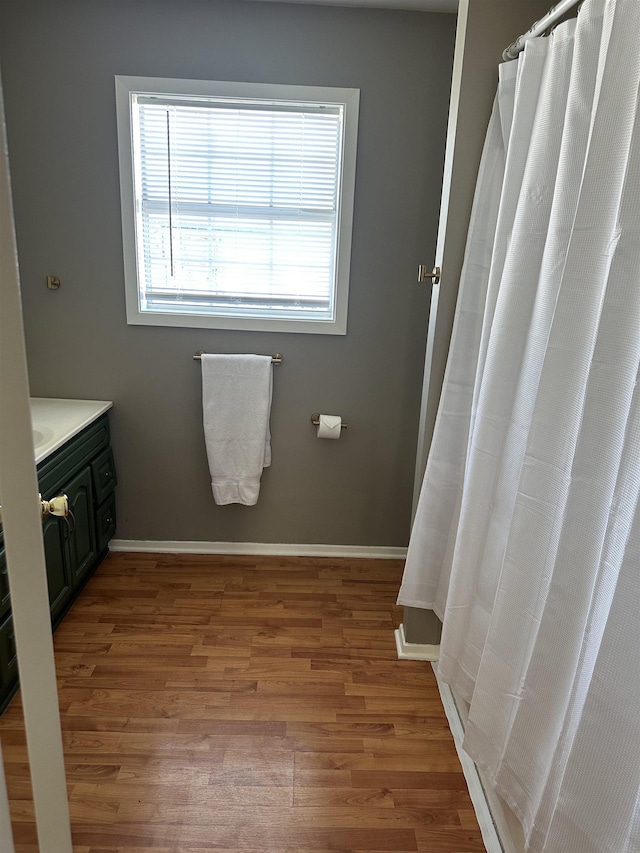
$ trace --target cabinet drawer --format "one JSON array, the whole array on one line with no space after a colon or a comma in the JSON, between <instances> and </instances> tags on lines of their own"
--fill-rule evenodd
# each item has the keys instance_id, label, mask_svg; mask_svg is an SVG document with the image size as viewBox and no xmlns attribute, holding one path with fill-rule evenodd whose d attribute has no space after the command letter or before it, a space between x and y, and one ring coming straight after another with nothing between
<instances>
[{"instance_id":1,"label":"cabinet drawer","mask_svg":"<svg viewBox=\"0 0 640 853\"><path fill-rule=\"evenodd\" d=\"M113 490L117 482L114 460L112 451L109 446L91 462L92 475L93 479L95 496L97 504L101 504L105 499Z\"/></svg>"},{"instance_id":2,"label":"cabinet drawer","mask_svg":"<svg viewBox=\"0 0 640 853\"><path fill-rule=\"evenodd\" d=\"M112 494L103 505L98 508L96 512L96 529L97 549L98 553L102 552L107 546L109 541L114 535L116 528L116 520L115 495Z\"/></svg>"}]
</instances>

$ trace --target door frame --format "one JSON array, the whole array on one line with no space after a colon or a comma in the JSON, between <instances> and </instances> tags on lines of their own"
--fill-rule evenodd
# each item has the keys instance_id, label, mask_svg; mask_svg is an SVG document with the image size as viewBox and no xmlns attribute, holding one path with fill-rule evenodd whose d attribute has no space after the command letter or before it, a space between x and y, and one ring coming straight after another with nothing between
<instances>
[{"instance_id":1,"label":"door frame","mask_svg":"<svg viewBox=\"0 0 640 853\"><path fill-rule=\"evenodd\" d=\"M412 522L414 518L434 429L441 390L444 378L478 170L498 80L498 65L502 60L502 50L548 11L549 0L459 0L439 223L434 263L441 268L440 284L433 285L428 329L414 483Z\"/></svg>"},{"instance_id":2,"label":"door frame","mask_svg":"<svg viewBox=\"0 0 640 853\"><path fill-rule=\"evenodd\" d=\"M72 853L72 845L46 573L42 535L41 514L33 443L26 355L3 98L0 80L0 492L2 499L2 520L27 743L39 846L43 853ZM13 850L4 772L1 767L0 792L0 845L9 853Z\"/></svg>"}]
</instances>

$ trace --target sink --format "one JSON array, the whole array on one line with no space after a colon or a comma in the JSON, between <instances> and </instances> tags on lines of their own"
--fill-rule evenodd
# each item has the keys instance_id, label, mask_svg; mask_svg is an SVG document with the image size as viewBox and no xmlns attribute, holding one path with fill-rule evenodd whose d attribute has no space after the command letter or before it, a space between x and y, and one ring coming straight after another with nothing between
<instances>
[{"instance_id":1,"label":"sink","mask_svg":"<svg viewBox=\"0 0 640 853\"><path fill-rule=\"evenodd\" d=\"M40 429L33 429L33 437L34 449L38 448L42 445L50 441L53 437L53 430L48 428L44 428Z\"/></svg>"},{"instance_id":2,"label":"sink","mask_svg":"<svg viewBox=\"0 0 640 853\"><path fill-rule=\"evenodd\" d=\"M111 401L74 400L51 398L31 398L31 410L32 432L36 463L38 464L111 407Z\"/></svg>"}]
</instances>

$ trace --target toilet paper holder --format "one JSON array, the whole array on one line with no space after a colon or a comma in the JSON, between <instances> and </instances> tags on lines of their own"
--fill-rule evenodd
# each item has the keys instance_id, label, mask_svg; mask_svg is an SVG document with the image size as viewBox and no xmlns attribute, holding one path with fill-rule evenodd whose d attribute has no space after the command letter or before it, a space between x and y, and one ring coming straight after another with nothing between
<instances>
[{"instance_id":1,"label":"toilet paper holder","mask_svg":"<svg viewBox=\"0 0 640 853\"><path fill-rule=\"evenodd\" d=\"M315 413L311 415L311 422L313 425L318 426L320 422L320 413ZM341 422L341 429L347 429L347 424L343 422L342 424Z\"/></svg>"}]
</instances>

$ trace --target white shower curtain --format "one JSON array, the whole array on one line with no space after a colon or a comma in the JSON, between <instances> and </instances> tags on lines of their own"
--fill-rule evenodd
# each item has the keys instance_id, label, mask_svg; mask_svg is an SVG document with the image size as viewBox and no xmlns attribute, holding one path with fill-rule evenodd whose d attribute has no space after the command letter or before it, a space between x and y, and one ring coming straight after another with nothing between
<instances>
[{"instance_id":1,"label":"white shower curtain","mask_svg":"<svg viewBox=\"0 0 640 853\"><path fill-rule=\"evenodd\" d=\"M639 853L640 843L640 394L637 384L640 354L640 0L586 0L576 20L558 26L551 37L529 41L523 55L500 69L500 83L480 169L445 383L399 598L401 605L433 608L444 621L439 673L471 705L464 746L521 820L531 853Z\"/></svg>"}]
</instances>

